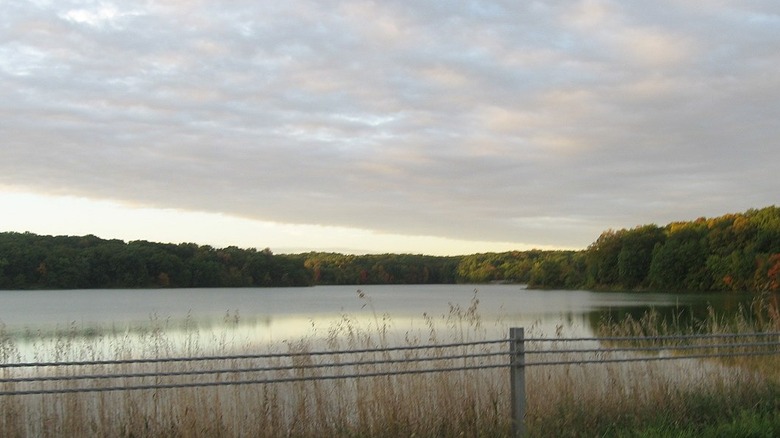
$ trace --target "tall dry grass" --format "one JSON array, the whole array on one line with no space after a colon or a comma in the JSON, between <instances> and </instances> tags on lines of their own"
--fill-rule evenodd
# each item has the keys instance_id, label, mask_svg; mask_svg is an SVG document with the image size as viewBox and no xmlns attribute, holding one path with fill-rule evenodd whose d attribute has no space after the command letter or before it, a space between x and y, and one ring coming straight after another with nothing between
<instances>
[{"instance_id":1,"label":"tall dry grass","mask_svg":"<svg viewBox=\"0 0 780 438\"><path fill-rule=\"evenodd\" d=\"M254 372L138 378L125 377L108 380L0 383L0 391L47 388L99 387L267 379L312 378L296 382L207 387L32 395L0 396L0 437L110 436L125 437L300 437L319 436L372 437L510 436L509 370L504 368L323 380L328 376L402 371L409 372L430 368L508 364L509 356L443 358L452 354L465 356L508 350L507 344L477 344L448 349L391 350L387 347L476 342L487 338L475 297L468 309L452 305L449 314L441 317L426 316L427 328L395 338L390 317L376 313L366 326L347 314L320 334L263 347L265 352L292 354L288 357L220 360L212 362L178 362L39 368L0 368L2 379L34 375L125 374L141 372L191 372L199 370L269 366L292 367L263 373ZM773 369L778 369L777 356L750 358L546 366L526 368L527 429L530 436L575 436L614 435L653 423L704 424L749 408L778 402ZM220 355L258 352L251 340L234 338L227 329L219 335L206 335L194 324L184 327L185 337L171 340L169 322L159 319L143 333L98 332L86 341L76 326L52 336L28 332L25 342L36 361L66 361ZM651 312L640 320L603 321L597 329L599 336L625 336L763 330L777 330L780 317L768 301L731 320L713 313L706 320L679 327ZM526 344L526 350L563 350L572 348L564 326L559 332L547 339L530 327L525 336L541 340ZM0 357L3 363L18 363L21 359L19 340L0 328ZM306 368L315 364L377 361L370 365L333 368ZM357 354L311 355L307 352L361 350ZM551 360L570 358L570 353L558 352L544 359ZM238 324L238 315L226 315L225 325ZM378 362L400 359L413 360L389 365ZM372 309L370 298L361 296Z\"/></svg>"},{"instance_id":2,"label":"tall dry grass","mask_svg":"<svg viewBox=\"0 0 780 438\"><path fill-rule=\"evenodd\" d=\"M555 368L530 369L528 394L546 394L545 399L534 399L528 426L536 436L631 436L649 425L662 424L666 427L695 431L708 425L740 416L746 410L758 410L771 416L780 415L780 358L776 346L730 347L736 345L777 341L777 337L698 338L697 335L714 335L772 333L780 331L780 313L773 296L760 296L748 307L742 308L735 314L717 314L711 307L707 317L700 320L686 320L676 317L664 319L658 311L650 310L638 319L628 316L619 321L604 319L596 328L597 337L656 338L654 342L600 342L604 349L624 346L669 347L661 352L619 353L617 357L646 357L647 361L590 365L567 365ZM728 356L733 353L758 351L776 353L756 356ZM682 359L678 357L699 354L724 356L699 359ZM659 358L677 356L676 360L653 360Z\"/></svg>"},{"instance_id":3,"label":"tall dry grass","mask_svg":"<svg viewBox=\"0 0 780 438\"><path fill-rule=\"evenodd\" d=\"M391 350L386 347L474 341L484 337L475 300L468 309L453 306L443 321L429 320L429 331L408 334L400 341L388 335L391 322L386 315L376 315L367 327L347 314L327 329L324 336L312 336L263 347L265 352L290 356L198 362L132 363L82 366L26 368L2 368L3 380L31 375L63 376L163 372L170 373L222 369L269 367L292 367L268 372L244 372L219 374L38 382L8 382L0 384L0 391L125 386L203 382L303 378L311 379L293 382L186 388L0 396L0 437L106 436L133 437L162 436L181 437L378 436L504 436L509 434L507 373L476 370L337 379L328 377L391 371L412 372L430 368L506 363L507 357L445 359L445 355L464 355L505 349L503 345L470 345L447 349ZM25 339L35 362L83 361L88 360L227 355L258 352L251 340L235 339L228 334L206 340L194 325L184 339L170 340L168 322L156 320L147 331L137 334L99 333L85 341L76 326L51 336L29 332ZM0 329L0 353L5 364L20 361L19 342ZM306 368L327 363L343 364L347 362L371 362L361 366ZM309 352L360 350L358 354L313 355ZM442 322L449 328L443 333L434 327ZM381 361L412 360L388 365ZM226 318L226 325L237 323L231 318ZM431 361L415 362L427 356Z\"/></svg>"}]
</instances>

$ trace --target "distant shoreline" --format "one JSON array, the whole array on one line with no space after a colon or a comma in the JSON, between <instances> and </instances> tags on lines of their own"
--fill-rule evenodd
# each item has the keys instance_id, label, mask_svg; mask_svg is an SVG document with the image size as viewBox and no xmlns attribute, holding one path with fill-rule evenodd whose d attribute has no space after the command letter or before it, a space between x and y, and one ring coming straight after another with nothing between
<instances>
[{"instance_id":1,"label":"distant shoreline","mask_svg":"<svg viewBox=\"0 0 780 438\"><path fill-rule=\"evenodd\" d=\"M780 291L780 208L773 206L714 218L672 223L665 226L646 225L628 229L604 231L586 250L533 250L453 256L433 256L409 254L380 254L358 255L316 252L296 254L275 254L269 249L216 248L192 243L171 244L140 241L105 240L94 236L50 236L11 232L0 233L0 289L13 290L42 289L81 289L217 287L276 287L326 285L407 284L525 284L533 288L612 290L723 291Z\"/></svg>"}]
</instances>

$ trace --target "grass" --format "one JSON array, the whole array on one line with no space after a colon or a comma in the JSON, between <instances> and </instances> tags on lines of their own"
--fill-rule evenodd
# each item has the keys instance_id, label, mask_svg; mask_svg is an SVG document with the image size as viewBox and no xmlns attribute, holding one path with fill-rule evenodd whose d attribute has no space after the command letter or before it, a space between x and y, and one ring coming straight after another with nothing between
<instances>
[{"instance_id":1,"label":"grass","mask_svg":"<svg viewBox=\"0 0 780 438\"><path fill-rule=\"evenodd\" d=\"M447 436L502 437L511 434L509 376L508 368L232 386L12 396L0 396L0 437L106 436L129 437L280 437L338 436L347 437ZM691 436L780 436L780 363L775 355L756 358L660 361L528 367L526 377L527 410L526 425L529 436L607 436L630 437ZM358 354L329 356L309 355L263 359L85 366L28 369L0 368L2 379L26 375L63 375L147 372L151 371L186 372L207 369L290 365L296 369L201 376L128 378L74 382L46 382L46 386L66 389L86 385L104 386L267 378L316 377L356 372L354 365L341 368L301 368L326 362L377 361L434 357L432 362L410 362L388 365L376 363L359 368L362 373L392 370L413 371L429 367L506 364L507 356L472 357L445 359L444 354L469 355L507 350L506 344L461 346L451 350L364 351ZM172 340L170 321L156 320L149 330L136 334L94 331L85 339L82 330L74 326L54 335L27 333L24 342L36 361L64 361L218 355L257 351L251 340L234 337L229 329L239 323L237 315L225 315L225 331L208 336L190 321L176 330L184 335ZM475 297L468 309L455 306L441 319L427 316L428 328L397 339L391 335L392 321L385 315L374 314L372 322L362 325L346 314L323 333L266 347L268 352L283 353L378 349L394 345L413 346L482 340L487 338ZM600 336L617 336L776 331L780 318L770 301L763 300L733 319L711 313L705 320L683 325L661 319L653 311L636 320L602 321L597 330ZM562 328L554 338L527 343L526 350L556 349L546 360L571 358ZM0 329L0 359L4 364L21 361L20 339ZM2 391L41 387L39 382L7 382L0 385ZM540 337L529 327L526 337Z\"/></svg>"}]
</instances>

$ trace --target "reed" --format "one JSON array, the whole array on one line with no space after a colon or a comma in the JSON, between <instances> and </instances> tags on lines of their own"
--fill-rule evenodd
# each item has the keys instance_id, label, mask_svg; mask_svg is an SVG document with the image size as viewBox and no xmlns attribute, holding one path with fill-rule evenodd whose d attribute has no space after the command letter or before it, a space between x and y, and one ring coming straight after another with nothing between
<instances>
[{"instance_id":1,"label":"reed","mask_svg":"<svg viewBox=\"0 0 780 438\"><path fill-rule=\"evenodd\" d=\"M265 352L295 355L258 359L233 359L210 362L135 363L33 369L1 368L3 380L28 375L128 374L142 372L190 373L194 371L265 366L292 367L261 373L245 371L240 373L46 382L46 387L65 389L87 385L98 387L178 383L303 378L307 380L267 384L34 395L0 396L0 437L99 436L136 437L158 436L179 437L297 437L320 436L373 437L510 436L508 368L502 368L336 379L326 377L388 372L417 372L428 368L504 365L510 360L506 355L478 357L472 355L507 350L506 344L463 345L452 349L388 350L394 346L440 345L484 340L487 336L476 296L469 307L451 306L449 314L439 317L427 316L427 328L395 337L391 318L376 313L366 326L347 314L321 332L315 329L310 336L262 347ZM747 358L529 367L527 371L527 429L530 436L632 436L636 434L697 433L712 427L739 427L740 419L750 427L773 427L770 419L780 412L776 355L757 358ZM200 331L192 321L177 327L178 339L171 339L171 321L155 319L144 332L98 331L85 340L81 328L74 326L54 334L26 333L24 343L36 361L67 361L221 355L258 351L252 340L235 337L229 329L239 323L238 315L227 314L224 323L226 329L214 335ZM599 335L618 336L765 331L777 330L780 319L772 303L764 300L734 319L712 313L707 319L681 326L650 312L638 320L602 321L597 330ZM0 325L0 359L7 364L21 361L19 336L12 336ZM563 326L549 342L527 345L526 349L560 349L572 347L557 338L567 336ZM1 391L38 388L39 382L8 382L0 384ZM361 353L326 356L305 353L361 349ZM327 363L346 364L357 360L371 365L312 368ZM527 328L527 336L541 338L534 327ZM370 297L361 296L372 309ZM551 358L567 358L565 352ZM389 365L381 362L407 360ZM452 354L464 357L447 359Z\"/></svg>"}]
</instances>

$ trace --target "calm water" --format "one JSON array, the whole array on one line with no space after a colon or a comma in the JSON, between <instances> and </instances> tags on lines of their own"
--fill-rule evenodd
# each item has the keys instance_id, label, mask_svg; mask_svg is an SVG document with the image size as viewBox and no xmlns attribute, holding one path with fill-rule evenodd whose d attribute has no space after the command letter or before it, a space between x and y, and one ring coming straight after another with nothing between
<instances>
[{"instance_id":1,"label":"calm water","mask_svg":"<svg viewBox=\"0 0 780 438\"><path fill-rule=\"evenodd\" d=\"M131 333L156 325L172 332L195 326L199 330L218 334L227 327L257 342L278 342L312 336L324 336L341 321L349 320L350 324L367 329L383 326L400 337L408 333L424 333L431 326L452 327L459 324L449 316L459 311L464 312L478 300L477 307L483 329L488 336L503 337L510 326L532 327L541 334L551 334L562 325L569 334L588 336L592 334L592 326L607 314L620 318L626 313L639 314L652 307L664 313L688 317L692 314L703 314L709 304L719 309L734 310L749 298L743 295L627 293L545 290L528 290L518 285L416 285L384 286L324 286L309 288L249 288L122 290L21 291L0 291L0 323L4 324L6 332L18 336L31 332L45 334L57 330L81 330L87 335L107 331Z\"/></svg>"}]
</instances>

